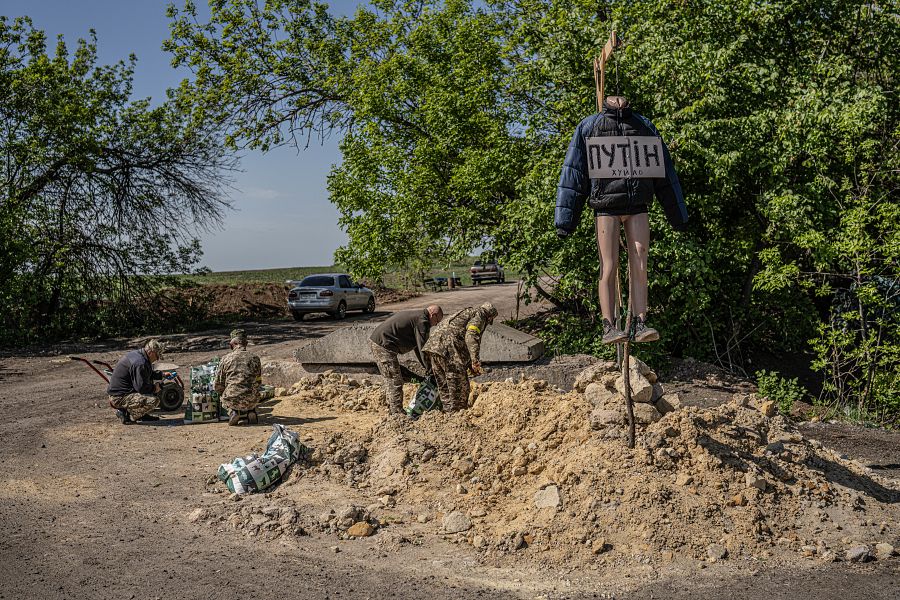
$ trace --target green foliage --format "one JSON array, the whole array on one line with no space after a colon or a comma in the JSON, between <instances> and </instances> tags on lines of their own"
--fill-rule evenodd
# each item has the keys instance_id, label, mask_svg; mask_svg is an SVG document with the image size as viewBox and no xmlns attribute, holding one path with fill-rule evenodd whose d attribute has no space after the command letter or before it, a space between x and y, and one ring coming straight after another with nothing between
<instances>
[{"instance_id":1,"label":"green foliage","mask_svg":"<svg viewBox=\"0 0 900 600\"><path fill-rule=\"evenodd\" d=\"M80 40L72 54L60 38L54 51L48 51L44 32L34 29L26 17L11 22L0 17L0 225L0 343L19 343L70 335L117 333L140 324L156 281L143 276L179 272L196 263L201 249L192 234L195 227L216 224L224 207L222 174L231 166L210 130L193 123L170 101L154 108L148 100L129 101L134 59L109 66L97 65L96 39Z\"/></svg>"},{"instance_id":2,"label":"green foliage","mask_svg":"<svg viewBox=\"0 0 900 600\"><path fill-rule=\"evenodd\" d=\"M328 186L350 240L336 255L352 272L377 278L393 267L421 271L433 263L457 259L477 246L493 248L506 264L520 271L530 290L578 318L562 317L550 333L558 347L603 352L594 345L597 264L590 211L586 211L574 236L559 241L553 227L555 189L568 140L580 119L596 111L591 63L614 27L627 42L610 63L607 92L621 91L638 111L654 121L669 144L686 194L692 224L687 235L671 232L658 206L651 207L650 289L651 321L665 332L661 350L709 358L738 369L753 348L798 352L813 338L823 373L849 360L855 385L834 385L836 401L883 408L895 405L888 390L897 383L897 310L879 321L861 316L857 334L838 334L829 313L830 297L855 283L863 314L878 312L878 297L865 291L875 276L900 280L898 204L900 105L895 99L900 62L900 22L894 9L844 0L757 3L705 0L675 4L654 0L595 2L580 0L375 2L348 18L334 18L321 3L223 0L212 3L209 23L198 22L192 2L172 11L172 37L167 43L176 65L191 68L195 75L181 86L197 117L221 123L234 145L261 148L340 130L343 162L332 170Z\"/></svg>"},{"instance_id":3,"label":"green foliage","mask_svg":"<svg viewBox=\"0 0 900 600\"><path fill-rule=\"evenodd\" d=\"M779 373L760 370L755 373L759 394L776 403L780 412L787 416L796 402L804 400L808 396L808 392L800 385L797 378L789 379L783 378Z\"/></svg>"}]
</instances>

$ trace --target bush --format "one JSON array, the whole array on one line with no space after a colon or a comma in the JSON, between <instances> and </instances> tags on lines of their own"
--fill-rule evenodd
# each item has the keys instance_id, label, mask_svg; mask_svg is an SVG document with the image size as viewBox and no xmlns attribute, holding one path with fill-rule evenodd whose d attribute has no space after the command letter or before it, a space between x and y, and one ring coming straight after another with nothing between
<instances>
[{"instance_id":1,"label":"bush","mask_svg":"<svg viewBox=\"0 0 900 600\"><path fill-rule=\"evenodd\" d=\"M796 402L802 400L808 396L806 389L800 385L797 378L787 379L776 372L769 372L762 370L756 372L757 383L759 394L776 403L780 412L784 415L788 415Z\"/></svg>"}]
</instances>

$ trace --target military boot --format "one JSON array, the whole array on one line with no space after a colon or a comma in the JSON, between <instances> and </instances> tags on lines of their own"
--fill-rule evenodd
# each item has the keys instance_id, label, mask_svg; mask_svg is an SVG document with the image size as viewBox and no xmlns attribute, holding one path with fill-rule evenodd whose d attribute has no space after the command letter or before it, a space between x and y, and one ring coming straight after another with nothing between
<instances>
[{"instance_id":1,"label":"military boot","mask_svg":"<svg viewBox=\"0 0 900 600\"><path fill-rule=\"evenodd\" d=\"M236 426L239 424L241 417L241 412L231 409L229 411L229 415L228 426Z\"/></svg>"},{"instance_id":2,"label":"military boot","mask_svg":"<svg viewBox=\"0 0 900 600\"><path fill-rule=\"evenodd\" d=\"M623 331L614 326L608 319L603 319L603 331L602 342L605 344L613 344L623 342L628 339L628 335Z\"/></svg>"},{"instance_id":3,"label":"military boot","mask_svg":"<svg viewBox=\"0 0 900 600\"><path fill-rule=\"evenodd\" d=\"M258 422L258 416L256 411L255 410L251 410L246 413L248 424L257 424Z\"/></svg>"},{"instance_id":4,"label":"military boot","mask_svg":"<svg viewBox=\"0 0 900 600\"><path fill-rule=\"evenodd\" d=\"M635 333L634 338L634 342L650 342L659 340L659 335L658 331L648 326L640 316L635 317L634 329Z\"/></svg>"}]
</instances>

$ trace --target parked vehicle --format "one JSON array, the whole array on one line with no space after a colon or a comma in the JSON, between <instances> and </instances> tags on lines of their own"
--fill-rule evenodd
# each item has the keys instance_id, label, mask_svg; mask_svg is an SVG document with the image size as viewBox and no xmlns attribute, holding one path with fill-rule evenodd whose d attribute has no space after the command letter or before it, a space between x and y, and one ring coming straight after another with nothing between
<instances>
[{"instance_id":1,"label":"parked vehicle","mask_svg":"<svg viewBox=\"0 0 900 600\"><path fill-rule=\"evenodd\" d=\"M505 283L505 273L503 267L494 260L477 260L470 269L470 273L472 280L474 286L485 281L494 281L498 283Z\"/></svg>"},{"instance_id":2,"label":"parked vehicle","mask_svg":"<svg viewBox=\"0 0 900 600\"><path fill-rule=\"evenodd\" d=\"M295 320L301 321L306 314L325 312L338 319L344 319L348 310L361 310L365 313L375 312L374 292L358 283L353 283L349 275L337 273L328 274L315 274L305 277L288 292L288 306Z\"/></svg>"}]
</instances>

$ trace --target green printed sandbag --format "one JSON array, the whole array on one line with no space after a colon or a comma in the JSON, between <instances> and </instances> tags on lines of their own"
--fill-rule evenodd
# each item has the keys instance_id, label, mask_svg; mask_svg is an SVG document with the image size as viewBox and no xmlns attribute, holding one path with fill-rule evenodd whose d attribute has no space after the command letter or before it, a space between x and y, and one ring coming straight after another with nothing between
<instances>
[{"instance_id":1,"label":"green printed sandbag","mask_svg":"<svg viewBox=\"0 0 900 600\"><path fill-rule=\"evenodd\" d=\"M253 454L235 459L230 463L222 464L218 470L218 478L223 481L231 492L241 494L263 491L280 480L291 465L299 459L301 455L307 452L307 448L298 440L298 434L279 424L275 424L264 454L260 456Z\"/></svg>"},{"instance_id":2,"label":"green printed sandbag","mask_svg":"<svg viewBox=\"0 0 900 600\"><path fill-rule=\"evenodd\" d=\"M432 410L442 410L442 405L434 378L429 377L422 381L409 405L406 409L406 413L413 418L417 418L427 411Z\"/></svg>"},{"instance_id":3,"label":"green printed sandbag","mask_svg":"<svg viewBox=\"0 0 900 600\"><path fill-rule=\"evenodd\" d=\"M219 399L219 395L214 389L215 376L220 360L219 358L214 358L207 363L190 367L190 395L185 407L184 424L190 424L216 422L222 419L222 410Z\"/></svg>"}]
</instances>

